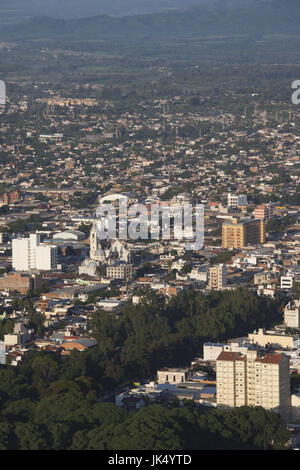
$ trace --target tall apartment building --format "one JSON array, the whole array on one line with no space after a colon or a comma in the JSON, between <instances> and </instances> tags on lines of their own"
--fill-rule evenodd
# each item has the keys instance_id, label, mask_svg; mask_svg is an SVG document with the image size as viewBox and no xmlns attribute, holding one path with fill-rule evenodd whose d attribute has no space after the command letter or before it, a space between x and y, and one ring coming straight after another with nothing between
<instances>
[{"instance_id":1,"label":"tall apartment building","mask_svg":"<svg viewBox=\"0 0 300 470\"><path fill-rule=\"evenodd\" d=\"M228 407L251 406L261 406L266 409L279 413L286 419L290 416L291 408L290 379L290 365L288 356L281 354L268 354L264 357L257 357L257 351L249 350L245 355L235 352L221 352L217 359L216 364L217 404Z\"/></svg>"},{"instance_id":2,"label":"tall apartment building","mask_svg":"<svg viewBox=\"0 0 300 470\"><path fill-rule=\"evenodd\" d=\"M227 269L225 264L219 264L219 265L211 267L209 270L209 276L208 287L211 289L221 289L226 286L227 282Z\"/></svg>"},{"instance_id":3,"label":"tall apartment building","mask_svg":"<svg viewBox=\"0 0 300 470\"><path fill-rule=\"evenodd\" d=\"M299 328L300 326L300 299L296 299L298 300L292 300L285 306L284 313L284 322L288 327L295 328Z\"/></svg>"},{"instance_id":4,"label":"tall apartment building","mask_svg":"<svg viewBox=\"0 0 300 470\"><path fill-rule=\"evenodd\" d=\"M53 270L57 268L57 248L53 246L40 244L40 234L30 234L29 238L17 238L12 240L12 261L13 269L17 271L48 270Z\"/></svg>"},{"instance_id":5,"label":"tall apartment building","mask_svg":"<svg viewBox=\"0 0 300 470\"><path fill-rule=\"evenodd\" d=\"M261 244L265 243L265 221L261 219L256 220L254 219L240 219L234 216L231 221L227 221L222 224L222 246L225 248L234 248L238 249L243 248L250 244L251 245Z\"/></svg>"},{"instance_id":6,"label":"tall apartment building","mask_svg":"<svg viewBox=\"0 0 300 470\"><path fill-rule=\"evenodd\" d=\"M272 218L273 214L273 209L270 203L269 204L265 204L259 205L255 208L254 213L254 217L257 221L257 219L261 219L268 220Z\"/></svg>"},{"instance_id":7,"label":"tall apartment building","mask_svg":"<svg viewBox=\"0 0 300 470\"><path fill-rule=\"evenodd\" d=\"M236 208L243 207L248 205L247 196L248 195L237 195L229 193L228 194L228 207L231 208Z\"/></svg>"}]
</instances>

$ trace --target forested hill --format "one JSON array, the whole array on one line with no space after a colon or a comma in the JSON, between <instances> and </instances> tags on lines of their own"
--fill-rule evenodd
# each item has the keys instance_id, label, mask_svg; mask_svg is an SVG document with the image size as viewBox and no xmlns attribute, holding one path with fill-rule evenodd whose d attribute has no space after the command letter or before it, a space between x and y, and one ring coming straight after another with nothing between
<instances>
[{"instance_id":1,"label":"forested hill","mask_svg":"<svg viewBox=\"0 0 300 470\"><path fill-rule=\"evenodd\" d=\"M249 0L241 4L222 0L217 4L191 8L184 11L171 11L155 14L120 17L99 16L80 19L67 20L44 17L34 18L28 22L11 27L1 27L0 34L1 39L14 40L45 38L61 38L72 39L93 38L97 39L106 38L128 38L147 37L151 38L166 37L184 37L222 35L249 35L257 37L268 35L300 35L300 0Z\"/></svg>"}]
</instances>

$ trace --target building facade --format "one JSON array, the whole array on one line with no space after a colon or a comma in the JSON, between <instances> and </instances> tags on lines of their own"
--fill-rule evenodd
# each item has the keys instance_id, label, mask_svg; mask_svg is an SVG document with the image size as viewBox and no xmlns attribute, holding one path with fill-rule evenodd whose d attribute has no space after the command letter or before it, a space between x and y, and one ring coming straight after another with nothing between
<instances>
[{"instance_id":1,"label":"building facade","mask_svg":"<svg viewBox=\"0 0 300 470\"><path fill-rule=\"evenodd\" d=\"M228 193L228 207L231 208L235 208L244 207L248 205L247 196L242 194L238 195Z\"/></svg>"},{"instance_id":2,"label":"building facade","mask_svg":"<svg viewBox=\"0 0 300 470\"><path fill-rule=\"evenodd\" d=\"M130 281L133 277L133 268L132 264L128 264L124 263L119 265L111 266L107 267L106 272L107 277L111 279L122 279L126 281Z\"/></svg>"},{"instance_id":3,"label":"building facade","mask_svg":"<svg viewBox=\"0 0 300 470\"><path fill-rule=\"evenodd\" d=\"M242 220L234 216L231 221L223 223L222 228L222 244L223 248L231 249L232 248L238 249L246 247L248 245L265 244L265 221L261 219L256 220L254 219L250 219Z\"/></svg>"},{"instance_id":4,"label":"building facade","mask_svg":"<svg viewBox=\"0 0 300 470\"><path fill-rule=\"evenodd\" d=\"M222 352L217 359L216 364L217 404L227 407L252 406L261 406L266 409L279 413L286 419L290 417L291 409L290 378L290 365L288 356L281 354L268 354L264 357L258 357L256 351L249 351L244 355L232 352Z\"/></svg>"},{"instance_id":5,"label":"building facade","mask_svg":"<svg viewBox=\"0 0 300 470\"><path fill-rule=\"evenodd\" d=\"M17 238L12 240L12 263L13 269L17 271L48 270L53 270L57 268L57 248L54 246L40 244L40 234L30 234L29 238Z\"/></svg>"},{"instance_id":6,"label":"building facade","mask_svg":"<svg viewBox=\"0 0 300 470\"><path fill-rule=\"evenodd\" d=\"M11 273L6 276L0 278L0 290L4 290L13 292L14 291L20 292L22 294L27 294L29 290L36 291L42 288L43 284L42 278L38 274L29 275L18 273Z\"/></svg>"},{"instance_id":7,"label":"building facade","mask_svg":"<svg viewBox=\"0 0 300 470\"><path fill-rule=\"evenodd\" d=\"M255 219L259 219L270 220L273 216L273 209L270 203L269 204L265 204L259 205L255 208L254 213L254 217Z\"/></svg>"},{"instance_id":8,"label":"building facade","mask_svg":"<svg viewBox=\"0 0 300 470\"><path fill-rule=\"evenodd\" d=\"M158 370L157 373L157 380L158 384L163 384L167 383L172 384L179 384L187 381L189 377L189 370L187 369L173 368L163 368L165 369Z\"/></svg>"},{"instance_id":9,"label":"building facade","mask_svg":"<svg viewBox=\"0 0 300 470\"><path fill-rule=\"evenodd\" d=\"M227 284L227 269L225 264L219 264L219 265L211 267L209 270L209 276L208 287L211 289L220 289L224 288Z\"/></svg>"}]
</instances>

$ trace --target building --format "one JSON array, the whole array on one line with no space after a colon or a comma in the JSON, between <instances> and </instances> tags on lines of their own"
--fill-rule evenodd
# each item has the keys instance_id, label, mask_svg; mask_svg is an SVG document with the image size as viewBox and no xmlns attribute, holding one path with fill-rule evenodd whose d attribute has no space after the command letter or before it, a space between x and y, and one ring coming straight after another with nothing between
<instances>
[{"instance_id":1,"label":"building","mask_svg":"<svg viewBox=\"0 0 300 470\"><path fill-rule=\"evenodd\" d=\"M207 342L209 343L204 343L203 348L203 361L215 362L222 351L231 352L237 352L242 354L246 354L249 349L253 349L253 346L248 344L243 345L238 342L233 342L229 344L219 343L215 343Z\"/></svg>"},{"instance_id":2,"label":"building","mask_svg":"<svg viewBox=\"0 0 300 470\"><path fill-rule=\"evenodd\" d=\"M83 240L87 237L86 236L83 232L76 230L65 230L67 231L57 233L53 235L53 240L76 242L78 242Z\"/></svg>"},{"instance_id":3,"label":"building","mask_svg":"<svg viewBox=\"0 0 300 470\"><path fill-rule=\"evenodd\" d=\"M61 133L56 133L52 135L40 135L39 137L39 141L43 143L46 143L50 141L57 142L61 142L63 138L63 134Z\"/></svg>"},{"instance_id":4,"label":"building","mask_svg":"<svg viewBox=\"0 0 300 470\"><path fill-rule=\"evenodd\" d=\"M113 266L108 266L106 270L106 274L108 278L113 279L121 279L126 281L130 281L132 279L133 275L133 268L132 264L129 264L124 263Z\"/></svg>"},{"instance_id":5,"label":"building","mask_svg":"<svg viewBox=\"0 0 300 470\"><path fill-rule=\"evenodd\" d=\"M23 345L32 339L33 330L29 330L24 326L23 322L19 322L14 325L14 328L13 333L4 335L4 340L5 346L12 347L10 346Z\"/></svg>"},{"instance_id":6,"label":"building","mask_svg":"<svg viewBox=\"0 0 300 470\"><path fill-rule=\"evenodd\" d=\"M299 328L300 326L300 299L296 299L298 300L291 300L286 306L284 310L284 322L288 327L295 328Z\"/></svg>"},{"instance_id":7,"label":"building","mask_svg":"<svg viewBox=\"0 0 300 470\"><path fill-rule=\"evenodd\" d=\"M248 205L247 196L245 195L237 195L229 193L228 194L228 204L227 204L229 208L235 208L244 207Z\"/></svg>"},{"instance_id":8,"label":"building","mask_svg":"<svg viewBox=\"0 0 300 470\"><path fill-rule=\"evenodd\" d=\"M0 206L13 204L19 202L19 191L17 190L9 192L2 192L0 195Z\"/></svg>"},{"instance_id":9,"label":"building","mask_svg":"<svg viewBox=\"0 0 300 470\"><path fill-rule=\"evenodd\" d=\"M165 369L158 370L157 373L157 380L158 384L163 384L167 383L172 384L178 384L183 383L187 381L189 377L189 370L187 369L173 368L163 368Z\"/></svg>"},{"instance_id":10,"label":"building","mask_svg":"<svg viewBox=\"0 0 300 470\"><path fill-rule=\"evenodd\" d=\"M256 351L249 351L244 355L233 352L222 352L217 359L216 366L217 400L217 406L221 405L227 407L250 406L261 406L266 409L279 413L286 419L290 417L291 409L290 380L290 365L288 356L281 354L268 354L263 357L258 357Z\"/></svg>"},{"instance_id":11,"label":"building","mask_svg":"<svg viewBox=\"0 0 300 470\"><path fill-rule=\"evenodd\" d=\"M222 224L222 246L225 248L234 248L238 249L243 248L250 244L250 245L265 244L265 221L260 219L259 220L251 219L246 219L242 220L236 217L232 217L232 221L227 221Z\"/></svg>"},{"instance_id":12,"label":"building","mask_svg":"<svg viewBox=\"0 0 300 470\"><path fill-rule=\"evenodd\" d=\"M272 345L281 347L285 349L288 348L292 349L294 346L294 336L283 333L279 333L271 331L267 332L266 333L264 329L260 329L252 333L248 334L249 342L265 348L268 345Z\"/></svg>"},{"instance_id":13,"label":"building","mask_svg":"<svg viewBox=\"0 0 300 470\"><path fill-rule=\"evenodd\" d=\"M63 349L62 355L68 355L72 350L83 351L84 351L93 347L97 344L97 341L91 338L85 337L76 337L68 339L65 337L63 342L60 347Z\"/></svg>"},{"instance_id":14,"label":"building","mask_svg":"<svg viewBox=\"0 0 300 470\"><path fill-rule=\"evenodd\" d=\"M255 208L254 213L254 217L255 219L259 219L270 220L273 216L273 209L270 203L269 204L265 204L259 205Z\"/></svg>"},{"instance_id":15,"label":"building","mask_svg":"<svg viewBox=\"0 0 300 470\"><path fill-rule=\"evenodd\" d=\"M78 271L79 273L79 275L87 275L93 277L99 276L98 275L98 270L99 266L97 262L88 258L86 259L85 259L79 267Z\"/></svg>"},{"instance_id":16,"label":"building","mask_svg":"<svg viewBox=\"0 0 300 470\"><path fill-rule=\"evenodd\" d=\"M224 288L227 284L227 269L225 264L219 264L219 265L211 267L209 270L209 278L208 287L211 289L220 289Z\"/></svg>"},{"instance_id":17,"label":"building","mask_svg":"<svg viewBox=\"0 0 300 470\"><path fill-rule=\"evenodd\" d=\"M17 271L46 270L45 271L57 269L57 248L54 246L40 244L40 234L30 234L29 238L15 238L12 242L12 261L13 269Z\"/></svg>"},{"instance_id":18,"label":"building","mask_svg":"<svg viewBox=\"0 0 300 470\"><path fill-rule=\"evenodd\" d=\"M254 278L253 283L256 285L260 285L276 283L277 281L277 273L273 271L261 271L263 272L256 273L254 274Z\"/></svg>"},{"instance_id":19,"label":"building","mask_svg":"<svg viewBox=\"0 0 300 470\"><path fill-rule=\"evenodd\" d=\"M36 274L29 275L21 273L11 273L3 277L0 277L0 290L4 290L12 292L16 291L26 295L28 292L30 290L35 292L42 288L43 284L42 278Z\"/></svg>"},{"instance_id":20,"label":"building","mask_svg":"<svg viewBox=\"0 0 300 470\"><path fill-rule=\"evenodd\" d=\"M95 223L93 223L90 233L90 259L99 262L107 264L114 264L116 260L126 263L131 263L131 250L127 249L126 244L117 239L111 241L110 246L102 246L103 239L102 241L99 237L99 226Z\"/></svg>"}]
</instances>

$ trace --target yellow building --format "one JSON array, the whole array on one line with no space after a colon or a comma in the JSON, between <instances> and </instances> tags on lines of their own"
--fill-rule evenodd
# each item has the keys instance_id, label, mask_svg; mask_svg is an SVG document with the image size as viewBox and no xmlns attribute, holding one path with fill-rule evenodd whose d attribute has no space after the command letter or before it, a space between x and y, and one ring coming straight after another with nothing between
<instances>
[{"instance_id":1,"label":"yellow building","mask_svg":"<svg viewBox=\"0 0 300 470\"><path fill-rule=\"evenodd\" d=\"M280 347L285 348L290 348L290 349L294 347L294 336L292 335L281 334L274 332L266 333L264 329L259 329L253 333L248 334L249 341L252 343L262 347L266 347L269 344Z\"/></svg>"},{"instance_id":2,"label":"yellow building","mask_svg":"<svg viewBox=\"0 0 300 470\"><path fill-rule=\"evenodd\" d=\"M234 248L238 249L243 248L250 244L251 245L261 244L265 243L265 220L260 220L250 219L242 220L236 217L232 217L232 221L224 222L222 226L222 246L225 248Z\"/></svg>"},{"instance_id":3,"label":"yellow building","mask_svg":"<svg viewBox=\"0 0 300 470\"><path fill-rule=\"evenodd\" d=\"M216 366L217 404L227 407L252 406L260 406L266 409L279 413L286 419L290 418L291 408L290 379L290 367L288 355L280 354L268 354L264 357L258 357L256 351L250 350L244 355L239 353L229 352L223 352L217 357Z\"/></svg>"}]
</instances>

